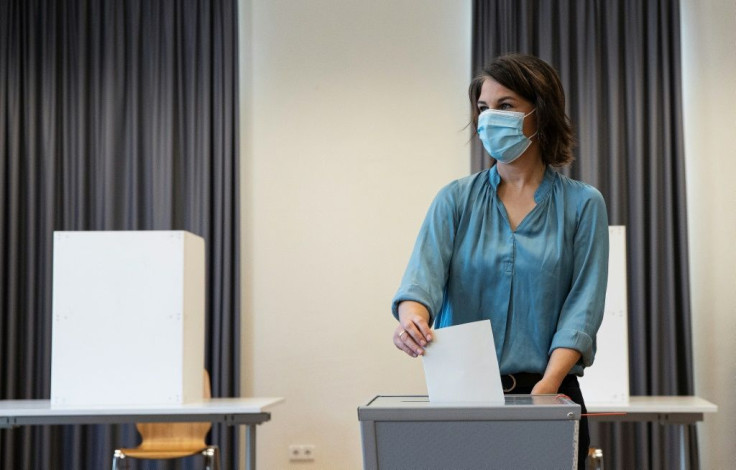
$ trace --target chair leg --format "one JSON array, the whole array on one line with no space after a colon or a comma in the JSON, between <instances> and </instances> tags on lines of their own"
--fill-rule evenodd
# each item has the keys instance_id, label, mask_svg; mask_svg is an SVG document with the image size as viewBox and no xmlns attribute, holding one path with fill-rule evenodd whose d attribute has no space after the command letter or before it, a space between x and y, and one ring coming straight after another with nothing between
<instances>
[{"instance_id":1,"label":"chair leg","mask_svg":"<svg viewBox=\"0 0 736 470\"><path fill-rule=\"evenodd\" d=\"M128 470L127 460L125 454L118 449L114 451L114 454L112 464L112 470Z\"/></svg>"},{"instance_id":2,"label":"chair leg","mask_svg":"<svg viewBox=\"0 0 736 470\"><path fill-rule=\"evenodd\" d=\"M590 447L589 449L587 462L588 466L587 468L591 470L604 470L603 452L601 448Z\"/></svg>"},{"instance_id":3,"label":"chair leg","mask_svg":"<svg viewBox=\"0 0 736 470\"><path fill-rule=\"evenodd\" d=\"M220 470L220 465L219 446L210 446L202 452L205 460L205 470Z\"/></svg>"}]
</instances>

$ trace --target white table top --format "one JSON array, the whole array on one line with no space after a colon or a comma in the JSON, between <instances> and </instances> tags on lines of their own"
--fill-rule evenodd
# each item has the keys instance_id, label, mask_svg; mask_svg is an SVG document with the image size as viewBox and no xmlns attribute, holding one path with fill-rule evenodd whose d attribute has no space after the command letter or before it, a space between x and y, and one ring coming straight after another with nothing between
<instances>
[{"instance_id":1,"label":"white table top","mask_svg":"<svg viewBox=\"0 0 736 470\"><path fill-rule=\"evenodd\" d=\"M178 405L146 405L124 406L52 406L50 400L0 400L0 417L21 416L112 415L159 415L163 414L176 415L182 414L187 415L230 414L257 413L263 412L268 408L283 401L283 398L215 398L208 400Z\"/></svg>"},{"instance_id":2,"label":"white table top","mask_svg":"<svg viewBox=\"0 0 736 470\"><path fill-rule=\"evenodd\" d=\"M612 403L586 403L587 410L592 413L618 412L633 413L714 413L718 411L718 406L698 396L631 396L628 402Z\"/></svg>"}]
</instances>

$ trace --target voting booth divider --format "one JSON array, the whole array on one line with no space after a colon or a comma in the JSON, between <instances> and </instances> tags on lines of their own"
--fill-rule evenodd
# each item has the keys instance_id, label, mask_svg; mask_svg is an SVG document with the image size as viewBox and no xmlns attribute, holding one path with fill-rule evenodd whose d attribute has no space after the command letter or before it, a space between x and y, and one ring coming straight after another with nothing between
<instances>
[{"instance_id":1,"label":"voting booth divider","mask_svg":"<svg viewBox=\"0 0 736 470\"><path fill-rule=\"evenodd\" d=\"M593 365L584 371L584 376L578 379L587 405L604 404L624 404L629 402L628 319L628 308L626 258L626 233L625 226L609 226L609 255L608 280L603 320L596 338L597 349Z\"/></svg>"},{"instance_id":2,"label":"voting booth divider","mask_svg":"<svg viewBox=\"0 0 736 470\"><path fill-rule=\"evenodd\" d=\"M203 397L205 278L205 252L203 239L185 231L118 231L72 232L63 231L54 233L51 382L51 405L56 407L101 406L175 405L201 401Z\"/></svg>"}]
</instances>

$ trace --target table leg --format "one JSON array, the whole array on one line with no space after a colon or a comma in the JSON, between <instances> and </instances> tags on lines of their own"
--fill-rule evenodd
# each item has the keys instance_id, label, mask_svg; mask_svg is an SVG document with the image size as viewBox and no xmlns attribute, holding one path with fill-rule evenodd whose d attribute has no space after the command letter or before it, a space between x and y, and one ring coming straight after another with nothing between
<instances>
[{"instance_id":1,"label":"table leg","mask_svg":"<svg viewBox=\"0 0 736 470\"><path fill-rule=\"evenodd\" d=\"M684 470L692 470L690 463L689 438L689 424L679 424L680 432L680 446L681 450L680 454L681 460L681 468Z\"/></svg>"},{"instance_id":2,"label":"table leg","mask_svg":"<svg viewBox=\"0 0 736 470\"><path fill-rule=\"evenodd\" d=\"M246 470L256 470L256 424L247 424L246 427L245 443L246 459Z\"/></svg>"}]
</instances>

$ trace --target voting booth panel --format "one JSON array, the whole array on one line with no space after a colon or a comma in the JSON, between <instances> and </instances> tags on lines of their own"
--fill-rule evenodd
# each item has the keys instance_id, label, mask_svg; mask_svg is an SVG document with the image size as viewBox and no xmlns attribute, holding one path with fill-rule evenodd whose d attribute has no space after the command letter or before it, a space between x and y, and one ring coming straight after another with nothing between
<instances>
[{"instance_id":1,"label":"voting booth panel","mask_svg":"<svg viewBox=\"0 0 736 470\"><path fill-rule=\"evenodd\" d=\"M587 404L606 403L627 403L629 398L628 340L626 253L626 232L624 226L609 226L609 255L608 280L603 321L596 337L597 349L593 365L584 371L584 376L580 378L580 385Z\"/></svg>"},{"instance_id":2,"label":"voting booth panel","mask_svg":"<svg viewBox=\"0 0 736 470\"><path fill-rule=\"evenodd\" d=\"M101 231L97 232L54 232L51 404L57 406L180 404L203 400L204 345L205 256L203 239L185 231Z\"/></svg>"},{"instance_id":3,"label":"voting booth panel","mask_svg":"<svg viewBox=\"0 0 736 470\"><path fill-rule=\"evenodd\" d=\"M364 468L372 470L397 469L448 469L453 468L493 470L548 468L573 469L577 467L577 439L581 407L568 399L551 395L507 395L504 404L431 404L426 396L378 396L358 409L362 437Z\"/></svg>"}]
</instances>

